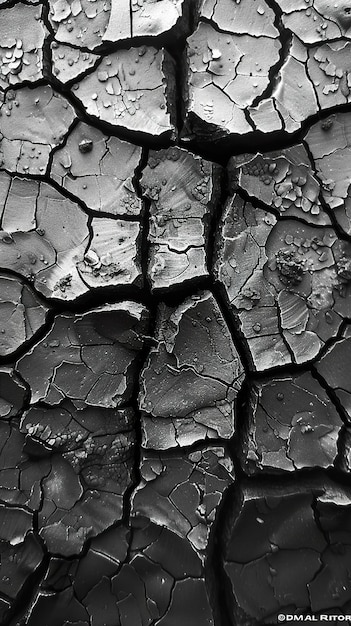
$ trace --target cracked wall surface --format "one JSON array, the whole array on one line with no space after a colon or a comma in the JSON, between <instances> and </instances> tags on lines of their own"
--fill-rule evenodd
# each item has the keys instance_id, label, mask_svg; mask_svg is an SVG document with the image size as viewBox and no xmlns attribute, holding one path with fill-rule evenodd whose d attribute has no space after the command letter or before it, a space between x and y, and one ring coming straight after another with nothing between
<instances>
[{"instance_id":1,"label":"cracked wall surface","mask_svg":"<svg viewBox=\"0 0 351 626\"><path fill-rule=\"evenodd\" d=\"M257 626L278 624L289 614L300 620L351 615L351 160L351 4L345 0L0 0L0 624L4 626Z\"/></svg>"}]
</instances>

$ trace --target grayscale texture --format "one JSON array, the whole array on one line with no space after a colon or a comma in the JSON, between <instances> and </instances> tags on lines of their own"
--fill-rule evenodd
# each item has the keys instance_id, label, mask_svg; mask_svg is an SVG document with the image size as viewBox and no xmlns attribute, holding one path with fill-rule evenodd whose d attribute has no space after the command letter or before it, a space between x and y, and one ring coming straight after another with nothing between
<instances>
[{"instance_id":1,"label":"grayscale texture","mask_svg":"<svg viewBox=\"0 0 351 626\"><path fill-rule=\"evenodd\" d=\"M272 626L284 621L284 616L351 615L351 59L351 3L339 0L0 0L0 625L13 626Z\"/></svg>"}]
</instances>

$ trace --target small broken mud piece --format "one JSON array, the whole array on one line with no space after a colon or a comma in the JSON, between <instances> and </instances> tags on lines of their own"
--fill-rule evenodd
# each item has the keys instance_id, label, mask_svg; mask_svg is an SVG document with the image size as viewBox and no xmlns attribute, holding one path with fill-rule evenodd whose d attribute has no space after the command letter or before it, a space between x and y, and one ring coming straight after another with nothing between
<instances>
[{"instance_id":1,"label":"small broken mud piece","mask_svg":"<svg viewBox=\"0 0 351 626\"><path fill-rule=\"evenodd\" d=\"M351 133L350 126L351 114L347 112L334 114L328 118L318 122L311 127L306 136L305 140L314 159L316 174L320 180L324 199L332 210L338 223L346 234L351 235L351 201L350 178Z\"/></svg>"},{"instance_id":2,"label":"small broken mud piece","mask_svg":"<svg viewBox=\"0 0 351 626\"><path fill-rule=\"evenodd\" d=\"M88 539L100 533L120 519L123 512L123 500L125 492L131 486L134 457L135 435L134 431L135 417L132 409L113 410L94 407L88 407L77 410L72 403L65 401L58 407L34 407L27 411L21 421L21 430L26 436L26 451L30 454L50 457L51 471L43 482L43 503L38 517L39 533L50 552L67 556L79 553Z\"/></svg>"},{"instance_id":3,"label":"small broken mud piece","mask_svg":"<svg viewBox=\"0 0 351 626\"><path fill-rule=\"evenodd\" d=\"M0 275L0 291L1 295L0 308L0 357L12 355L18 349L33 338L39 329L45 325L48 311L49 309L41 299L34 293L30 287L17 278L3 275ZM22 384L18 383L20 398L22 395L21 390ZM18 386L15 377L11 384ZM3 398L0 398L0 406L2 407ZM4 411L6 411L7 404L5 399ZM8 384L4 383L4 392ZM2 395L2 385L1 387L0 395ZM11 397L13 392L9 391Z\"/></svg>"},{"instance_id":4,"label":"small broken mud piece","mask_svg":"<svg viewBox=\"0 0 351 626\"><path fill-rule=\"evenodd\" d=\"M153 139L175 137L175 95L174 62L166 50L143 46L143 47L117 51L104 57L99 65L92 73L73 85L74 94L83 105L88 115L115 128L130 132L137 133Z\"/></svg>"},{"instance_id":5,"label":"small broken mud piece","mask_svg":"<svg viewBox=\"0 0 351 626\"><path fill-rule=\"evenodd\" d=\"M277 622L278 613L308 613L339 609L351 601L351 589L347 571L350 554L350 534L348 530L351 511L351 493L349 487L342 487L323 476L323 479L306 480L302 483L292 481L284 485L272 480L270 484L244 483L229 513L223 548L224 568L232 588L227 593L228 612L232 617L232 623L272 624Z\"/></svg>"},{"instance_id":6,"label":"small broken mud piece","mask_svg":"<svg viewBox=\"0 0 351 626\"><path fill-rule=\"evenodd\" d=\"M289 148L273 152L244 155L232 158L229 163L229 170L232 180L251 197L274 209L280 216L300 218L309 223L320 225L331 225L329 216L324 212L319 199L320 191L320 185L314 174L306 149L301 143Z\"/></svg>"},{"instance_id":7,"label":"small broken mud piece","mask_svg":"<svg viewBox=\"0 0 351 626\"><path fill-rule=\"evenodd\" d=\"M314 85L320 108L323 110L340 105L346 104L351 101L351 73L349 60L351 52L351 41L341 41L326 43L320 47L309 49L309 57L307 65L309 75ZM351 10L350 12L350 27L351 25Z\"/></svg>"},{"instance_id":8,"label":"small broken mud piece","mask_svg":"<svg viewBox=\"0 0 351 626\"><path fill-rule=\"evenodd\" d=\"M41 86L34 89L26 87L17 91L10 90L6 92L4 100L0 107L2 139L0 145L0 167L10 172L31 175L45 175L49 159L52 149L61 143L70 127L75 117L74 109L64 98L56 93L48 86Z\"/></svg>"},{"instance_id":9,"label":"small broken mud piece","mask_svg":"<svg viewBox=\"0 0 351 626\"><path fill-rule=\"evenodd\" d=\"M91 289L105 287L109 288L127 285L142 285L142 278L140 244L140 223L123 220L115 220L104 218L97 218L92 220L91 227L93 235L83 260L77 264L78 271L85 284Z\"/></svg>"},{"instance_id":10,"label":"small broken mud piece","mask_svg":"<svg viewBox=\"0 0 351 626\"><path fill-rule=\"evenodd\" d=\"M270 212L257 208L234 193L226 203L217 241L214 268L216 279L223 285L251 357L253 369L260 371L292 363L301 364L314 359L328 340L337 334L343 319L350 316L349 280L345 276L348 260L351 256L351 245L338 239L334 229L307 225L295 219L277 220Z\"/></svg>"},{"instance_id":11,"label":"small broken mud piece","mask_svg":"<svg viewBox=\"0 0 351 626\"><path fill-rule=\"evenodd\" d=\"M23 407L27 392L26 387L13 369L12 367L0 367L0 418L8 420L19 414Z\"/></svg>"},{"instance_id":12,"label":"small broken mud piece","mask_svg":"<svg viewBox=\"0 0 351 626\"><path fill-rule=\"evenodd\" d=\"M277 0L278 5L282 11L282 21L284 26L289 29L296 35L306 44L314 44L322 41L343 38L351 39L351 12L348 0L314 0L307 2L300 1L295 3L290 0Z\"/></svg>"},{"instance_id":13,"label":"small broken mud piece","mask_svg":"<svg viewBox=\"0 0 351 626\"><path fill-rule=\"evenodd\" d=\"M88 48L92 50L100 46L103 35L106 29L111 9L111 0L101 3L84 0L77 2L74 0L49 0L49 19L53 28L55 33L55 37L58 42L69 44L80 47ZM122 0L121 15L123 20L125 13L123 9L124 0Z\"/></svg>"},{"instance_id":14,"label":"small broken mud piece","mask_svg":"<svg viewBox=\"0 0 351 626\"><path fill-rule=\"evenodd\" d=\"M149 241L150 245L148 274L152 289L164 289L182 285L188 281L208 276L207 255L208 234L211 217L219 201L221 168L182 149L174 147L165 150L150 151L148 163L142 174L141 187L144 195L150 202L150 210Z\"/></svg>"},{"instance_id":15,"label":"small broken mud piece","mask_svg":"<svg viewBox=\"0 0 351 626\"><path fill-rule=\"evenodd\" d=\"M216 22L216 12L221 31L216 24L200 21L196 31L187 39L187 80L184 97L186 113L185 120L185 128L191 135L195 123L201 139L211 130L211 140L233 135L242 135L254 131L254 125L248 121L245 112L266 90L270 81L269 73L272 67L278 62L281 45L278 37L279 33L273 25L274 21L273 11L264 2L260 3L264 8L260 14L246 1L227 6L227 16L222 12L229 3L225 1L224 6L214 11L213 21ZM252 24L252 29L257 30L261 27L260 33L251 34L243 31L244 13L247 20L245 28L250 28L251 17L254 13L256 20ZM271 23L267 22L267 18L271 17ZM250 18L246 15L249 8ZM238 15L238 27L235 26ZM266 52L262 56L262 48Z\"/></svg>"},{"instance_id":16,"label":"small broken mud piece","mask_svg":"<svg viewBox=\"0 0 351 626\"><path fill-rule=\"evenodd\" d=\"M52 67L52 74L61 84L66 85L77 79L81 78L92 68L96 65L100 58L100 56L87 51L83 51L55 41L51 43Z\"/></svg>"},{"instance_id":17,"label":"small broken mud piece","mask_svg":"<svg viewBox=\"0 0 351 626\"><path fill-rule=\"evenodd\" d=\"M157 346L151 349L141 376L141 389L139 399L139 405L142 412L142 444L145 448L162 449L179 446L188 446L199 440L218 437L230 438L234 433L235 400L243 380L243 367L226 323L214 298L210 292L203 292L186 299L180 306L174 308L161 305L158 314L156 332Z\"/></svg>"},{"instance_id":18,"label":"small broken mud piece","mask_svg":"<svg viewBox=\"0 0 351 626\"><path fill-rule=\"evenodd\" d=\"M107 213L114 216L139 216L141 211L141 201L137 196L132 180L141 158L141 148L114 137L104 135L101 131L83 123L79 123L68 136L65 146L56 151L54 155L50 172L50 177L78 199L84 202L87 207L93 211Z\"/></svg>"},{"instance_id":19,"label":"small broken mud piece","mask_svg":"<svg viewBox=\"0 0 351 626\"><path fill-rule=\"evenodd\" d=\"M351 340L350 325L347 325L342 339L334 343L321 358L314 365L317 371L323 378L336 397L347 420L351 423L351 384L349 374L349 366L351 362Z\"/></svg>"},{"instance_id":20,"label":"small broken mud piece","mask_svg":"<svg viewBox=\"0 0 351 626\"><path fill-rule=\"evenodd\" d=\"M100 48L105 44L143 37L156 37L167 34L168 41L178 36L185 31L185 21L181 19L184 0L160 0L156 3L152 0L107 0L103 3L93 3L88 0L81 0L77 2L73 0L50 0L49 18L58 41L93 50Z\"/></svg>"},{"instance_id":21,"label":"small broken mud piece","mask_svg":"<svg viewBox=\"0 0 351 626\"><path fill-rule=\"evenodd\" d=\"M126 301L121 303L102 306L79 315L67 314L56 317L52 328L43 339L18 361L17 368L23 379L30 385L32 391L31 404L42 401L54 406L67 398L71 399L75 407L81 408L86 405L104 408L115 408L127 403L131 397L136 379L139 353L143 346L148 320L147 310L140 304Z\"/></svg>"},{"instance_id":22,"label":"small broken mud piece","mask_svg":"<svg viewBox=\"0 0 351 626\"><path fill-rule=\"evenodd\" d=\"M216 511L228 486L234 482L234 471L231 459L222 447L209 446L189 453L184 453L180 451L175 455L174 453L147 451L142 453L140 469L141 480L132 497L132 519L140 517L149 520L153 523L164 527L190 542L192 549L196 551L202 560L206 559L210 531L216 516Z\"/></svg>"},{"instance_id":23,"label":"small broken mud piece","mask_svg":"<svg viewBox=\"0 0 351 626\"><path fill-rule=\"evenodd\" d=\"M4 199L0 236L0 267L16 272L32 282L35 288L48 298L71 301L89 292L89 288L96 288L141 285L140 253L140 223L104 218L93 218L90 223L87 214L74 202L68 199L48 184L26 179L12 178L5 173L0 173L0 193ZM18 203L21 203L22 211L18 211Z\"/></svg>"},{"instance_id":24,"label":"small broken mud piece","mask_svg":"<svg viewBox=\"0 0 351 626\"><path fill-rule=\"evenodd\" d=\"M301 469L318 467L326 469L333 466L338 453L338 439L343 423L335 407L321 385L308 372L294 377L276 378L254 383L250 394L248 419L241 439L243 467L247 473L286 471L290 472Z\"/></svg>"},{"instance_id":25,"label":"small broken mud piece","mask_svg":"<svg viewBox=\"0 0 351 626\"><path fill-rule=\"evenodd\" d=\"M2 10L0 25L0 89L4 90L10 86L25 82L35 82L43 78L43 45L46 32L42 18L42 6L32 6L18 2L11 8Z\"/></svg>"}]
</instances>

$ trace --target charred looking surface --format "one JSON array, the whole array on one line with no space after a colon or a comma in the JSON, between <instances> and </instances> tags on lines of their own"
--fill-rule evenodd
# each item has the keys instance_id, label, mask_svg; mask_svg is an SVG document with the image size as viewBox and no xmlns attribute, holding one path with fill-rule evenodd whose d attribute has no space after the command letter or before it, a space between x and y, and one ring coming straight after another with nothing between
<instances>
[{"instance_id":1,"label":"charred looking surface","mask_svg":"<svg viewBox=\"0 0 351 626\"><path fill-rule=\"evenodd\" d=\"M73 0L0 0L0 624L15 626L257 626L277 623L278 614L351 614L351 502L351 189L351 9L347 0Z\"/></svg>"}]
</instances>

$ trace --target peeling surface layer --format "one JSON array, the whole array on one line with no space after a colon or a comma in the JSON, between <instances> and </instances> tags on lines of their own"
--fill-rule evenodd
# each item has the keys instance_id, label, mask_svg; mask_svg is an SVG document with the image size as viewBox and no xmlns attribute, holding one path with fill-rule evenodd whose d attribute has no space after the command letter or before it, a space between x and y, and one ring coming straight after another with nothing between
<instances>
[{"instance_id":1,"label":"peeling surface layer","mask_svg":"<svg viewBox=\"0 0 351 626\"><path fill-rule=\"evenodd\" d=\"M8 87L25 81L36 82L43 77L43 45L46 32L42 17L42 6L32 6L19 2L16 6L2 11L0 26L0 88L4 90Z\"/></svg>"}]
</instances>

